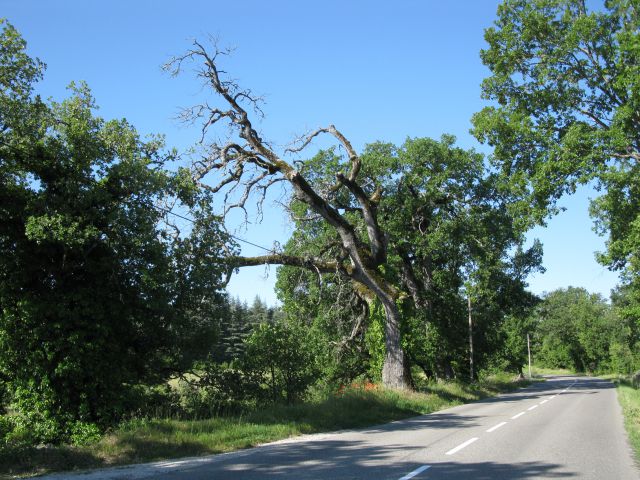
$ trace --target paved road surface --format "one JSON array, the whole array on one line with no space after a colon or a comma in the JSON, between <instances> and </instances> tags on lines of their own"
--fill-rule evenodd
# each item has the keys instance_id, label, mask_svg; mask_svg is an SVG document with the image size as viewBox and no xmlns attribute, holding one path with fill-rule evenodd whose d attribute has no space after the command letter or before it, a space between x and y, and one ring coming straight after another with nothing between
<instances>
[{"instance_id":1,"label":"paved road surface","mask_svg":"<svg viewBox=\"0 0 640 480\"><path fill-rule=\"evenodd\" d=\"M614 480L640 479L624 434L622 417L614 386L609 382L593 378L564 376L554 377L513 393L419 417L362 430L308 436L230 454L98 471L81 475L51 475L50 479L96 480L157 478L163 480L196 480L229 479L247 480L292 478L299 479L387 479L398 480L471 479L477 480L555 478Z\"/></svg>"}]
</instances>

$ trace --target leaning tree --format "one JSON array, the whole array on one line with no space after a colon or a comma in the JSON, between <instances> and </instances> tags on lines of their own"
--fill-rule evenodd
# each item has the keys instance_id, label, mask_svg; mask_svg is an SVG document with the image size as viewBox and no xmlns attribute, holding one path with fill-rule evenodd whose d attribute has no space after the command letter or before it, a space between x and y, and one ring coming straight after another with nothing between
<instances>
[{"instance_id":1,"label":"leaning tree","mask_svg":"<svg viewBox=\"0 0 640 480\"><path fill-rule=\"evenodd\" d=\"M495 189L492 175L486 171L482 155L455 147L453 137L445 136L439 141L428 139L410 139L401 147L380 143L369 145L360 156L345 136L332 125L318 129L301 138L281 154L260 136L250 118L249 109L260 115L260 99L222 76L218 61L224 52L217 49L210 53L196 41L193 48L167 65L176 75L187 60L198 64L198 75L214 92L223 107L201 104L185 111L185 120L202 123L202 143L206 153L194 162L193 175L201 187L224 197L224 213L244 208L252 194L257 194L259 209L268 190L280 182L289 185L292 199L285 205L294 218L301 241L284 249L253 257L232 255L229 260L230 272L237 267L273 264L305 268L319 275L333 273L352 281L360 294L369 300L378 299L385 312L385 356L381 380L387 386L404 389L411 384L408 363L400 339L400 303L406 300L414 310L425 311L425 323L433 319L431 304L440 275L432 269L441 264L446 271L458 270L468 263L478 262L480 249L495 259L505 258L523 239L522 232L515 228L503 205L512 198L509 189ZM299 155L316 137L325 134L337 144L305 160L284 161L283 154ZM209 140L213 133L211 128L223 122L232 128L224 143ZM457 282L450 285L457 293Z\"/></svg>"},{"instance_id":2,"label":"leaning tree","mask_svg":"<svg viewBox=\"0 0 640 480\"><path fill-rule=\"evenodd\" d=\"M382 192L376 185L362 182L359 176L362 166L361 159L347 138L333 125L318 129L299 139L294 146L280 153L258 134L250 117L249 110L261 116L260 99L249 90L243 89L234 81L223 77L224 73L219 67L219 58L229 52L216 48L211 53L200 43L195 41L191 50L167 63L167 69L176 75L187 61L198 64L198 75L222 102L222 106L212 106L206 103L184 110L184 120L203 123L201 143L206 146L206 155L194 162L194 177L202 188L225 196L224 214L234 209L245 209L245 204L254 192L259 195L258 204L261 205L269 188L280 182L288 182L295 200L304 204L312 214L318 216L336 231L339 243L322 255L291 255L275 250L266 255L252 257L230 256L229 263L231 268L268 264L296 266L313 270L320 273L337 273L352 280L366 289L369 295L380 300L385 312L386 353L382 378L386 387L407 388L410 382L408 365L400 341L400 314L397 304L402 291L385 278L382 269L387 259L388 247L385 235L378 221L378 205ZM332 185L314 184L313 179L305 178L294 162L284 161L283 154L299 154L317 137L324 134L331 136L346 153L345 161L335 163L336 171ZM207 141L212 128L222 122L231 127L229 136L224 144L217 141ZM209 174L216 177L215 182L206 181ZM355 210L358 215L357 219L350 215ZM347 197L350 205L342 204Z\"/></svg>"}]
</instances>

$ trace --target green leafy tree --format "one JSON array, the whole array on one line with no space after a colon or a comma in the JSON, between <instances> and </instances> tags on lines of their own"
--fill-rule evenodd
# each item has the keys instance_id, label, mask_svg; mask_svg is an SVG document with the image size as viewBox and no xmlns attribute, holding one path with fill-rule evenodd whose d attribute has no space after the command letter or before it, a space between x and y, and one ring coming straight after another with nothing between
<instances>
[{"instance_id":1,"label":"green leafy tree","mask_svg":"<svg viewBox=\"0 0 640 480\"><path fill-rule=\"evenodd\" d=\"M499 347L492 356L491 360L491 364L503 371L512 371L516 373L520 376L524 376L523 370L523 366L528 363L528 356L529 348L527 342L527 333L531 338L534 331L535 324L532 316L508 315L500 325L498 333L501 337Z\"/></svg>"},{"instance_id":2,"label":"green leafy tree","mask_svg":"<svg viewBox=\"0 0 640 480\"><path fill-rule=\"evenodd\" d=\"M526 335L533 331L529 317L538 300L536 296L526 290L527 285L524 280L530 271L540 268L541 252L535 246L526 253L517 248L512 257L490 265L484 264L471 277L474 283L466 288L465 293L471 297L471 314L473 322L474 368L477 373L487 368L497 368L522 375L522 366L526 363L527 355Z\"/></svg>"},{"instance_id":3,"label":"green leafy tree","mask_svg":"<svg viewBox=\"0 0 640 480\"><path fill-rule=\"evenodd\" d=\"M467 303L463 285L473 283L475 364L481 368L494 347L489 338L510 308L515 308L526 298L524 277L541 266L541 246L537 242L528 250L522 250L523 236L504 207L510 200L510 193L496 188L493 174L486 169L482 155L455 147L453 137L444 135L440 141L428 139L411 139L399 148L385 151L380 145L371 148L373 158L365 157L374 168L391 172L383 189L389 193L381 200L380 219L388 233L390 249L395 254L388 263L388 275L393 275L411 300L404 303L403 312L407 319L405 337L412 360L423 368L427 376L450 377L469 371Z\"/></svg>"},{"instance_id":4,"label":"green leafy tree","mask_svg":"<svg viewBox=\"0 0 640 480\"><path fill-rule=\"evenodd\" d=\"M561 367L583 372L587 371L608 370L610 356L609 349L614 331L614 325L610 307L598 294L591 294L582 288L571 287L553 291L545 296L536 313L537 321L536 329L537 341L541 345L535 357L545 366L554 368Z\"/></svg>"},{"instance_id":5,"label":"green leafy tree","mask_svg":"<svg viewBox=\"0 0 640 480\"><path fill-rule=\"evenodd\" d=\"M280 322L259 324L246 341L243 365L245 371L261 373L267 385L268 395L274 403L284 399L288 403L292 403L303 398L309 386L316 382L318 373L316 359L315 346L305 329L297 325Z\"/></svg>"},{"instance_id":6,"label":"green leafy tree","mask_svg":"<svg viewBox=\"0 0 640 480\"><path fill-rule=\"evenodd\" d=\"M222 248L227 239L208 207L208 200L200 195L183 171L171 175L161 166L174 155L164 152L161 139L141 140L135 129L124 120L105 121L94 115L95 104L86 85L71 85L71 97L60 103L45 103L32 92L35 82L40 79L45 65L25 54L26 43L12 26L3 21L0 36L0 298L0 377L6 385L20 422L36 441L58 441L92 429L88 424L108 425L132 408L135 385L157 383L189 368L194 359L207 353L214 334L210 319L221 298ZM174 222L158 205L182 204L195 218L188 234L179 235Z\"/></svg>"},{"instance_id":7,"label":"green leafy tree","mask_svg":"<svg viewBox=\"0 0 640 480\"><path fill-rule=\"evenodd\" d=\"M611 269L622 271L624 281L640 291L638 283L640 242L640 115L640 15L636 0L609 0L589 11L584 0L506 0L499 7L495 26L486 30L485 37L489 46L481 52L482 60L491 69L491 76L483 81L483 96L495 103L473 116L474 133L480 140L494 147L493 162L501 169L503 182L521 195L522 200L511 205L524 223L543 222L547 214L556 212L555 202L564 194L574 192L578 185L594 181L604 194L594 201L591 209L599 234L608 235L607 250L597 258Z\"/></svg>"},{"instance_id":8,"label":"green leafy tree","mask_svg":"<svg viewBox=\"0 0 640 480\"><path fill-rule=\"evenodd\" d=\"M371 322L369 304L354 288L352 283L338 274L324 274L287 266L278 267L276 289L287 321L302 326L317 345L317 358L321 379L329 389L335 390L341 385L348 384L358 376L368 374L370 359L370 351L365 337ZM380 318L380 346L382 353L380 359L380 370L373 376L380 381L382 364L384 357L384 318ZM300 230L294 232L292 240L286 245L287 250L299 242L304 232Z\"/></svg>"},{"instance_id":9,"label":"green leafy tree","mask_svg":"<svg viewBox=\"0 0 640 480\"><path fill-rule=\"evenodd\" d=\"M640 304L636 296L637 290L628 285L620 287L613 291L611 297L613 308L613 324L610 348L610 367L613 372L627 375L636 372L640 367L640 325L637 320L640 316L638 311Z\"/></svg>"},{"instance_id":10,"label":"green leafy tree","mask_svg":"<svg viewBox=\"0 0 640 480\"><path fill-rule=\"evenodd\" d=\"M461 296L461 288L471 274L478 285L476 297L484 305L500 305L501 310L483 308L485 322L478 322L479 340L491 330L490 321L499 322L510 303L514 305L525 296L513 294L524 288L523 278L540 264L541 252L539 243L527 252L518 247L524 239L503 207L509 196L492 187L492 177L485 169L482 155L455 147L453 137L445 136L439 141L428 139L410 139L398 147L382 143L369 144L362 154L361 179L385 192L378 201L377 216L379 227L385 232L387 260L379 269L385 280L401 293L399 307L402 314L403 346L412 362L422 367L428 376L450 377L466 369L468 364L466 299ZM289 293L283 299L285 311L300 309L311 318L318 318L318 304L325 310L335 309L341 296L337 281L328 274L321 276L311 273L298 280L292 270L282 269L278 272L280 289ZM341 248L338 233L307 209L304 204L293 201L291 207L297 229L285 248L285 254L298 255L307 254L340 256ZM301 166L301 173L321 185L330 185L336 166L341 161L334 150L321 152ZM348 219L362 231L368 227L359 217L359 208L345 195L338 199ZM356 292L369 302L369 310L374 311L375 300L366 289L358 289L357 284L346 291ZM372 323L359 321L360 315L350 316L355 333L360 325L367 329ZM320 299L320 288L329 294ZM478 351L484 355L491 348L487 347Z\"/></svg>"}]
</instances>

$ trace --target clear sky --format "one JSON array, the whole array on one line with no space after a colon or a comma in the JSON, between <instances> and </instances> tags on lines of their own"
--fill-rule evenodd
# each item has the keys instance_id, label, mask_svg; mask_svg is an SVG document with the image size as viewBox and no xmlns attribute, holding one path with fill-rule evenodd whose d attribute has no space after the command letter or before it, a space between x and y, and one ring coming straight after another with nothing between
<instances>
[{"instance_id":1,"label":"clear sky","mask_svg":"<svg viewBox=\"0 0 640 480\"><path fill-rule=\"evenodd\" d=\"M88 81L104 118L127 118L142 133L166 133L167 143L184 151L197 140L198 130L174 121L178 108L193 105L205 94L189 72L176 79L164 74L159 67L173 55L185 52L193 38L217 37L222 45L236 48L234 55L225 62L225 69L244 86L266 97L265 118L260 124L262 136L277 145L285 145L304 131L333 123L359 148L376 139L400 144L407 137L440 137L444 132L456 135L459 145L489 153L468 134L471 115L483 107L479 85L488 72L479 60L479 50L484 47L483 30L492 24L498 2L494 0L467 0L452 2L429 0L364 1L328 0L320 2L245 0L241 2L141 0L80 1L0 0L0 16L6 17L27 39L30 54L41 58L49 67L38 91L46 97L61 99L70 80ZM540 239L544 242L546 274L530 278L531 290L538 293L572 285L608 296L618 277L595 262L593 252L604 248L603 240L592 233L587 198L597 193L585 187L562 203L568 210L529 234ZM229 285L230 294L251 301L256 295L274 304L275 267L244 269ZM268 204L264 222L238 231L238 235L269 248L274 241L285 242L289 233L286 217L276 204ZM260 254L258 249L245 246L243 254Z\"/></svg>"}]
</instances>

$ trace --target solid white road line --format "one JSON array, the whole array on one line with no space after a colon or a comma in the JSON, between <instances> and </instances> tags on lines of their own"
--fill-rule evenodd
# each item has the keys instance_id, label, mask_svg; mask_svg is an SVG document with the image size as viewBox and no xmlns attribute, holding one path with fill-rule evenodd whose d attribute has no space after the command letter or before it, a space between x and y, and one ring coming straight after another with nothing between
<instances>
[{"instance_id":1,"label":"solid white road line","mask_svg":"<svg viewBox=\"0 0 640 480\"><path fill-rule=\"evenodd\" d=\"M446 455L452 455L478 440L478 437L474 437L452 449L447 452L446 451Z\"/></svg>"},{"instance_id":2,"label":"solid white road line","mask_svg":"<svg viewBox=\"0 0 640 480\"><path fill-rule=\"evenodd\" d=\"M539 405L535 404L537 405L534 405L530 407L527 409L528 411L533 410L536 408L538 408Z\"/></svg>"},{"instance_id":3,"label":"solid white road line","mask_svg":"<svg viewBox=\"0 0 640 480\"><path fill-rule=\"evenodd\" d=\"M412 478L426 470L430 468L430 465L424 465L414 470L401 478L398 480L408 480Z\"/></svg>"},{"instance_id":4,"label":"solid white road line","mask_svg":"<svg viewBox=\"0 0 640 480\"><path fill-rule=\"evenodd\" d=\"M541 400L540 405L547 403L549 399L546 399L542 401Z\"/></svg>"},{"instance_id":5,"label":"solid white road line","mask_svg":"<svg viewBox=\"0 0 640 480\"><path fill-rule=\"evenodd\" d=\"M498 429L506 424L508 422L502 422L494 426L487 430L485 431L488 433L490 433Z\"/></svg>"},{"instance_id":6,"label":"solid white road line","mask_svg":"<svg viewBox=\"0 0 640 480\"><path fill-rule=\"evenodd\" d=\"M525 414L527 412L521 412L516 415L510 418L513 420L516 419L521 416Z\"/></svg>"}]
</instances>

